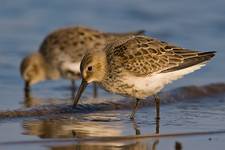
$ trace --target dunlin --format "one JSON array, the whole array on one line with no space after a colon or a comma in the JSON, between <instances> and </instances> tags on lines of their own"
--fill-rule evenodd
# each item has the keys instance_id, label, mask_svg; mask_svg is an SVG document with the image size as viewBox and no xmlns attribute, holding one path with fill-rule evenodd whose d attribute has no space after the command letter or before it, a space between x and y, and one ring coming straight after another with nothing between
<instances>
[{"instance_id":1,"label":"dunlin","mask_svg":"<svg viewBox=\"0 0 225 150\"><path fill-rule=\"evenodd\" d=\"M173 81L178 79L187 74L199 69L203 66L215 55L215 51L203 52L181 48L153 38L145 36L130 36L130 37L108 44L103 50L89 51L82 60L80 68L82 77L82 81L74 101L74 107L76 106L84 89L85 89L86 85L92 82L97 83L101 87L108 91L122 95L136 98L136 102L131 115L130 118L133 119L140 100L144 99L149 96L155 96L157 114L159 114L159 107L160 101L156 94L166 85Z\"/></svg>"},{"instance_id":2,"label":"dunlin","mask_svg":"<svg viewBox=\"0 0 225 150\"><path fill-rule=\"evenodd\" d=\"M51 33L45 38L40 47L39 50L24 58L22 62L20 67L21 75L25 82L25 89L29 90L30 85L35 84L41 81L48 80L55 80L61 78L69 79L75 84L74 80L80 79L80 62L85 53L90 50L99 50L103 49L107 42L111 42L116 39L120 39L122 37L132 35L143 34L143 30L135 32L123 33L107 33L103 32L93 29L85 27L77 26L79 27L73 27L63 28L55 31ZM96 95L96 87L95 89L94 95Z\"/></svg>"}]
</instances>

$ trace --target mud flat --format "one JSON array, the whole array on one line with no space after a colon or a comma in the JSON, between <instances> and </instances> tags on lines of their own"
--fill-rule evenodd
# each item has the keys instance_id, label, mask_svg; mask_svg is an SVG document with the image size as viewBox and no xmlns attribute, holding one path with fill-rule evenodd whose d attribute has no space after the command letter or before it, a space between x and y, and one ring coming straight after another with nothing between
<instances>
[{"instance_id":1,"label":"mud flat","mask_svg":"<svg viewBox=\"0 0 225 150\"><path fill-rule=\"evenodd\" d=\"M12 110L0 111L0 119L8 119L26 117L37 117L53 115L59 114L76 113L87 113L104 111L119 110L123 110L130 109L134 102L135 101L125 98L126 99L116 100L110 101L109 99L105 100L100 98L97 103L87 103L79 104L76 108L72 108L72 105L68 104L64 104L46 105L28 108L23 108ZM161 99L161 104L167 104L185 101L201 100L202 98L213 97L219 97L225 93L225 83L216 83L207 85L199 86L190 86L182 87L169 91L160 93L159 95ZM142 107L152 106L154 105L152 97L150 97L147 99L142 101L140 105L140 109Z\"/></svg>"}]
</instances>

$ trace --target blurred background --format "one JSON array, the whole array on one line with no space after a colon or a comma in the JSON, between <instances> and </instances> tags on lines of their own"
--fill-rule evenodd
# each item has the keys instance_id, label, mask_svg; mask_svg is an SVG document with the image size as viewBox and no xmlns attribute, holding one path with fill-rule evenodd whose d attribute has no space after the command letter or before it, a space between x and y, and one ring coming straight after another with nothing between
<instances>
[{"instance_id":1,"label":"blurred background","mask_svg":"<svg viewBox=\"0 0 225 150\"><path fill-rule=\"evenodd\" d=\"M131 0L86 0L66 1L56 0L52 1L40 0L14 0L16 1L1 0L0 11L0 95L1 97L0 108L18 107L18 104L23 101L23 83L20 77L19 70L19 64L23 57L34 51L38 50L40 44L45 36L54 30L63 27L81 25L91 27L108 32L123 32L141 29L145 29L147 34L160 39L186 48L202 50L215 50L218 52L216 58L201 70L189 75L169 86L171 88L192 84L204 84L225 81L225 73L223 65L225 64L225 51L225 11L224 7L225 3L223 0L212 0L197 1L193 0L189 1L169 0L171 1L156 0ZM42 97L47 97L51 96L60 98L66 97L71 94L64 88L68 85L68 81L51 81L39 84L34 86L35 91L33 94Z\"/></svg>"},{"instance_id":2,"label":"blurred background","mask_svg":"<svg viewBox=\"0 0 225 150\"><path fill-rule=\"evenodd\" d=\"M39 46L46 35L59 28L71 26L83 25L107 32L124 32L142 29L146 30L146 34L151 36L186 48L207 51L215 50L217 53L216 57L202 69L185 77L168 86L165 90L188 85L202 85L210 83L225 82L225 15L225 0L190 0L186 1L174 0L85 0L12 0L0 0L0 110L22 108L45 103L50 104L65 100L71 98L71 93L69 89L70 82L65 80L55 81L49 81L32 86L32 100L24 98L23 87L23 80L20 78L19 67L22 58L34 51L38 50ZM121 111L112 112L87 115L77 117L71 116L61 116L63 120L51 119L47 120L31 119L15 121L0 124L0 139L4 141L22 140L43 138L64 137L73 137L75 133L70 130L76 130L78 136L105 136L101 131L106 130L105 134L109 136L116 135L134 135L133 124L128 121L127 116L131 111L122 112ZM162 114L161 127L161 131L189 131L210 130L213 128L223 129L224 117L224 105L222 96L218 102L206 101L205 103L184 103L162 107ZM154 129L155 121L153 115L154 109L140 109L138 123L146 133ZM193 143L197 143L200 149L212 149L216 146L224 147L224 143L219 140L214 141L214 146L208 144L207 139L203 138L190 138L182 141L187 143L185 146L193 149ZM150 149L148 141L135 147L132 149ZM174 147L175 140L171 142L165 141L163 148ZM85 93L91 95L93 91L89 87ZM105 97L111 95L101 91ZM73 146L63 148L73 149ZM55 149L54 146L51 147L47 149ZM115 146L121 146L121 142L117 145ZM86 145L86 149L91 148ZM103 120L111 120L108 122Z\"/></svg>"}]
</instances>

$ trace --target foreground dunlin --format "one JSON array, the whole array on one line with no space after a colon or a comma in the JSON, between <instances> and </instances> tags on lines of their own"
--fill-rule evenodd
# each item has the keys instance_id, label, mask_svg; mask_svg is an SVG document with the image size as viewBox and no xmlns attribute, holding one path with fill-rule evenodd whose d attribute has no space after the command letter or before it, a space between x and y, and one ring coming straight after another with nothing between
<instances>
[{"instance_id":1,"label":"foreground dunlin","mask_svg":"<svg viewBox=\"0 0 225 150\"><path fill-rule=\"evenodd\" d=\"M107 33L95 30L90 28L78 26L79 27L70 27L57 30L51 33L45 38L40 47L39 51L35 52L28 56L23 59L20 69L22 77L25 82L25 89L29 91L30 85L35 84L41 81L48 80L55 80L61 78L69 79L75 84L74 80L80 79L80 62L85 53L90 50L99 50L103 49L107 42L111 42L116 39L120 39L122 37L132 35L143 34L143 30L135 32L123 33ZM94 90L94 95L96 95L96 90Z\"/></svg>"},{"instance_id":2,"label":"foreground dunlin","mask_svg":"<svg viewBox=\"0 0 225 150\"><path fill-rule=\"evenodd\" d=\"M89 51L82 60L80 66L82 78L82 82L76 95L74 102L74 107L76 106L84 89L85 89L86 85L92 82L96 83L108 91L122 95L136 98L136 102L130 118L133 119L140 100L153 95L155 96L157 115L158 120L159 118L159 107L160 101L156 94L166 85L174 80L181 78L184 75L199 69L203 66L215 55L215 51L205 52L201 52L182 48L145 36L131 36L131 37L108 44L104 50Z\"/></svg>"}]
</instances>

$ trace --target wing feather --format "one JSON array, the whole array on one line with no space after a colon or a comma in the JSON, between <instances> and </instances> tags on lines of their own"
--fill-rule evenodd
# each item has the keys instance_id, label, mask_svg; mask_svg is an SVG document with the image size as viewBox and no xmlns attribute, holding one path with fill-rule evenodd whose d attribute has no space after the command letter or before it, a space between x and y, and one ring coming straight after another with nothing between
<instances>
[{"instance_id":1,"label":"wing feather","mask_svg":"<svg viewBox=\"0 0 225 150\"><path fill-rule=\"evenodd\" d=\"M150 75L154 73L164 72L168 72L186 68L208 60L214 56L214 52L202 52L181 48L167 43L150 37L144 36L131 36L131 37L115 42L108 46L107 51L110 60L118 62L120 62L120 65L128 72L136 76L143 76Z\"/></svg>"}]
</instances>

